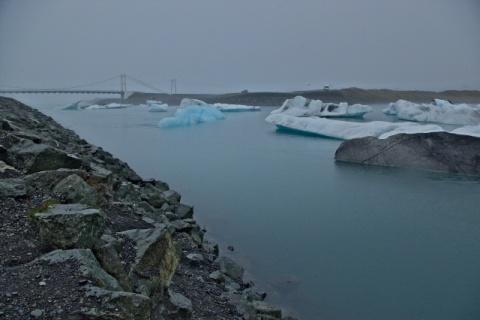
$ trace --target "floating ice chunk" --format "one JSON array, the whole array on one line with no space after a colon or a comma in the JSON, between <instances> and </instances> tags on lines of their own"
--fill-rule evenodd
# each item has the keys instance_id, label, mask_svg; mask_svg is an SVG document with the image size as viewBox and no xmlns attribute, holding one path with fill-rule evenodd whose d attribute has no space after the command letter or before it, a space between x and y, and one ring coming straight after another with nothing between
<instances>
[{"instance_id":1,"label":"floating ice chunk","mask_svg":"<svg viewBox=\"0 0 480 320\"><path fill-rule=\"evenodd\" d=\"M223 113L213 106L209 105L202 101L195 99L190 99L186 98L182 100L179 108L176 111L173 117L164 118L159 121L158 126L163 128L170 127L176 127L193 125L205 122L210 122L224 119L225 117Z\"/></svg>"},{"instance_id":2,"label":"floating ice chunk","mask_svg":"<svg viewBox=\"0 0 480 320\"><path fill-rule=\"evenodd\" d=\"M463 135L467 135L476 137L480 137L480 125L476 125L478 126L465 126L452 130L451 133Z\"/></svg>"},{"instance_id":3,"label":"floating ice chunk","mask_svg":"<svg viewBox=\"0 0 480 320\"><path fill-rule=\"evenodd\" d=\"M270 114L265 120L270 123L274 124L280 128L284 128L302 132L340 139L349 139L373 136L382 139L386 138L391 135L402 133L408 133L437 132L444 131L439 125L425 125L409 122L397 123L377 121L369 122L351 122L315 117L297 117L284 114Z\"/></svg>"},{"instance_id":4,"label":"floating ice chunk","mask_svg":"<svg viewBox=\"0 0 480 320\"><path fill-rule=\"evenodd\" d=\"M131 106L131 104L125 104L113 103L109 103L111 104L103 105L99 105L97 104L91 105L85 108L87 110L106 109L113 109L126 108Z\"/></svg>"},{"instance_id":5,"label":"floating ice chunk","mask_svg":"<svg viewBox=\"0 0 480 320\"><path fill-rule=\"evenodd\" d=\"M161 102L163 101L147 100L147 107L149 112L163 112L168 110L168 104L165 104Z\"/></svg>"},{"instance_id":6,"label":"floating ice chunk","mask_svg":"<svg viewBox=\"0 0 480 320\"><path fill-rule=\"evenodd\" d=\"M244 105L232 104L215 103L213 106L223 112L233 112L252 111L259 111L261 107L255 106L248 106Z\"/></svg>"},{"instance_id":7,"label":"floating ice chunk","mask_svg":"<svg viewBox=\"0 0 480 320\"><path fill-rule=\"evenodd\" d=\"M280 108L272 111L271 114L278 114L280 113L293 116L302 117L316 116L325 117L344 117L348 118L353 117L363 117L365 114L373 111L370 106L358 104L350 105L344 102L338 104L332 103L324 103L320 100L313 100L305 98L301 96L296 96L295 98L286 100Z\"/></svg>"},{"instance_id":8,"label":"floating ice chunk","mask_svg":"<svg viewBox=\"0 0 480 320\"><path fill-rule=\"evenodd\" d=\"M72 104L62 107L62 109L67 110L80 110L90 105L91 104L85 101L80 100Z\"/></svg>"},{"instance_id":9,"label":"floating ice chunk","mask_svg":"<svg viewBox=\"0 0 480 320\"><path fill-rule=\"evenodd\" d=\"M448 124L463 125L473 125L480 124L480 110L476 107L471 107L466 104L462 104L454 105L447 101L438 99L434 99L435 103L429 104L419 104L403 100L399 100L394 103L390 103L388 107L382 111L389 115L396 115L400 119L419 122L432 122Z\"/></svg>"}]
</instances>

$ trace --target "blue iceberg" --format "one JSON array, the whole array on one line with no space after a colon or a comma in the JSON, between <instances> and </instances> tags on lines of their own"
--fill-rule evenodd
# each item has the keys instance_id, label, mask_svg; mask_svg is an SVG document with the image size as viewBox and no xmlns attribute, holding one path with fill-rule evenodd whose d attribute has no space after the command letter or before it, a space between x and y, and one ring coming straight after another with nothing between
<instances>
[{"instance_id":1,"label":"blue iceberg","mask_svg":"<svg viewBox=\"0 0 480 320\"><path fill-rule=\"evenodd\" d=\"M212 122L217 120L221 120L225 119L224 114L216 108L203 102L204 103L200 103L195 99L183 99L180 106L176 111L173 117L164 118L159 121L158 126L164 128L168 128L193 125L205 122Z\"/></svg>"}]
</instances>

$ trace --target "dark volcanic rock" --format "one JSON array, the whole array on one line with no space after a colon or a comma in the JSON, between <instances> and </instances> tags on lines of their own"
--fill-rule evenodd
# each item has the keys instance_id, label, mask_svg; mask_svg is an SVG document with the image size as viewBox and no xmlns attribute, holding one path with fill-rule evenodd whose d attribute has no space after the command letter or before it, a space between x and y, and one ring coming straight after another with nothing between
<instances>
[{"instance_id":1,"label":"dark volcanic rock","mask_svg":"<svg viewBox=\"0 0 480 320\"><path fill-rule=\"evenodd\" d=\"M480 175L480 138L462 135L458 135L445 132L436 132L432 133L402 134L392 136L386 139L379 139L372 137L368 137L349 140L342 143L335 153L335 160L340 161L374 165L406 168L473 175Z\"/></svg>"}]
</instances>

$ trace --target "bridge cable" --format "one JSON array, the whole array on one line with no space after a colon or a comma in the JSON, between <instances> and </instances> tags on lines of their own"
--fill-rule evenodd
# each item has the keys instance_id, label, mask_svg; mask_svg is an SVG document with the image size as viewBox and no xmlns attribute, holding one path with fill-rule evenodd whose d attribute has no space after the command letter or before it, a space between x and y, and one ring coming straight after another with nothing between
<instances>
[{"instance_id":1,"label":"bridge cable","mask_svg":"<svg viewBox=\"0 0 480 320\"><path fill-rule=\"evenodd\" d=\"M15 86L3 85L0 84L0 87L6 87L19 89L24 90L67 90L77 88L90 86L105 82L121 77L118 75L104 80L103 80L92 83L75 86L71 87L57 88L53 88L45 89L47 88L38 89L28 88Z\"/></svg>"},{"instance_id":2,"label":"bridge cable","mask_svg":"<svg viewBox=\"0 0 480 320\"><path fill-rule=\"evenodd\" d=\"M149 83L144 82L129 75L126 75L126 77L138 83L155 91L162 93L166 93L166 92L153 86L148 84Z\"/></svg>"}]
</instances>

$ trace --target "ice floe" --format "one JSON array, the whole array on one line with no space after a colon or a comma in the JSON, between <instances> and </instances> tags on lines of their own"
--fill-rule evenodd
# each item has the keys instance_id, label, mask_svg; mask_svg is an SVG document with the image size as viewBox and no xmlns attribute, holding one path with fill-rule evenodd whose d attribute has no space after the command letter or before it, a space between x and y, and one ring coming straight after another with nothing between
<instances>
[{"instance_id":1,"label":"ice floe","mask_svg":"<svg viewBox=\"0 0 480 320\"><path fill-rule=\"evenodd\" d=\"M260 107L256 106L251 106L234 104L214 103L213 106L223 112L234 112L253 111L260 111Z\"/></svg>"},{"instance_id":2,"label":"ice floe","mask_svg":"<svg viewBox=\"0 0 480 320\"><path fill-rule=\"evenodd\" d=\"M164 118L159 121L158 126L163 128L167 128L193 125L205 122L213 122L211 121L221 120L225 118L224 114L219 110L211 105L207 104L200 100L195 99L183 98L181 102L173 117Z\"/></svg>"},{"instance_id":3,"label":"ice floe","mask_svg":"<svg viewBox=\"0 0 480 320\"><path fill-rule=\"evenodd\" d=\"M131 106L131 104L125 104L113 103L109 103L111 104L101 105L97 104L91 105L83 109L87 110L91 110L106 109L115 109L126 108Z\"/></svg>"},{"instance_id":4,"label":"ice floe","mask_svg":"<svg viewBox=\"0 0 480 320\"><path fill-rule=\"evenodd\" d=\"M427 103L419 104L404 100L399 100L389 105L383 112L388 115L397 115L398 118L404 120L420 122L431 122L456 125L475 125L480 124L480 110L479 106L473 107L466 104L453 104L448 101L439 99L434 99L432 103L426 104Z\"/></svg>"},{"instance_id":5,"label":"ice floe","mask_svg":"<svg viewBox=\"0 0 480 320\"><path fill-rule=\"evenodd\" d=\"M145 102L147 103L147 107L149 112L163 112L168 110L168 104L163 103L162 101L148 100Z\"/></svg>"},{"instance_id":6,"label":"ice floe","mask_svg":"<svg viewBox=\"0 0 480 320\"><path fill-rule=\"evenodd\" d=\"M324 103L320 100L312 100L301 96L297 96L292 99L287 99L280 108L272 111L271 114L280 114L280 113L292 116L303 117L316 116L325 117L348 118L361 118L367 113L374 111L370 106L358 104L350 105L344 102L338 104L332 103Z\"/></svg>"},{"instance_id":7,"label":"ice floe","mask_svg":"<svg viewBox=\"0 0 480 320\"><path fill-rule=\"evenodd\" d=\"M271 114L264 121L275 125L279 128L286 129L328 137L339 139L350 139L371 136L377 137L383 139L395 134L406 133L410 134L414 133L437 132L444 131L439 125L429 125L410 122L385 122L381 121L363 122L356 122L328 119L314 116L312 117L301 117L293 116L281 113Z\"/></svg>"},{"instance_id":8,"label":"ice floe","mask_svg":"<svg viewBox=\"0 0 480 320\"><path fill-rule=\"evenodd\" d=\"M460 127L451 131L451 133L463 135L467 135L476 137L480 137L480 125L476 125L478 126L466 126Z\"/></svg>"}]
</instances>

